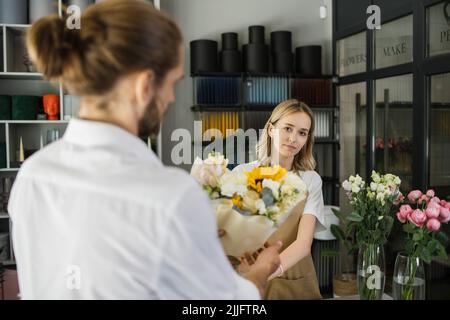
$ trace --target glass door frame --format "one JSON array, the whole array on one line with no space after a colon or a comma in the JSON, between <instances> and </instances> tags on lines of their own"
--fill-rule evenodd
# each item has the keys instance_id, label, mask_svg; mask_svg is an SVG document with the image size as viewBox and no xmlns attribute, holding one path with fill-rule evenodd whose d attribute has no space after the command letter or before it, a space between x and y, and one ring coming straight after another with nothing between
<instances>
[{"instance_id":1,"label":"glass door frame","mask_svg":"<svg viewBox=\"0 0 450 320\"><path fill-rule=\"evenodd\" d=\"M430 133L429 122L430 118L429 87L430 76L437 74L450 72L450 53L430 57L426 56L427 35L426 30L426 12L427 8L443 0L413 0L410 4L399 7L395 10L381 13L381 25L412 14L413 18L413 62L393 66L374 70L374 30L367 29L365 20L368 16L362 17L362 20L344 29L337 31L337 20L335 8L338 4L338 0L333 0L333 33L332 37L333 45L333 70L337 70L337 42L356 33L366 32L366 71L360 73L338 77L338 85L344 85L362 82L366 82L367 107L366 176L370 176L371 171L375 168L375 138L374 131L375 109L375 80L407 74L413 74L413 124L414 128L413 139L415 147L413 151L412 168L413 175L412 180L412 187L425 190L429 187L429 147ZM370 4L376 4L377 1L371 0Z\"/></svg>"}]
</instances>

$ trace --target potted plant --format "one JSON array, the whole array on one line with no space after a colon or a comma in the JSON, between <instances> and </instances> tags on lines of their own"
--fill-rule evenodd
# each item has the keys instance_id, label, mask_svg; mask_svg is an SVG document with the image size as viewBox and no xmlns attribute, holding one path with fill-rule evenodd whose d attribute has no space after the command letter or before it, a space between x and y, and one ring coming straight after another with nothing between
<instances>
[{"instance_id":1,"label":"potted plant","mask_svg":"<svg viewBox=\"0 0 450 320\"><path fill-rule=\"evenodd\" d=\"M332 208L334 215L339 219L341 226L334 224L330 224L330 230L333 235L340 242L340 248L344 250L343 262L344 270L345 272L333 275L333 293L334 297L349 296L355 295L358 293L357 288L357 281L356 274L350 270L349 257L353 262L354 258L354 255L357 251L357 247L354 241L354 237L350 229L345 227L345 217L339 210ZM322 255L326 257L336 257L341 255L340 251L328 249L323 251Z\"/></svg>"}]
</instances>

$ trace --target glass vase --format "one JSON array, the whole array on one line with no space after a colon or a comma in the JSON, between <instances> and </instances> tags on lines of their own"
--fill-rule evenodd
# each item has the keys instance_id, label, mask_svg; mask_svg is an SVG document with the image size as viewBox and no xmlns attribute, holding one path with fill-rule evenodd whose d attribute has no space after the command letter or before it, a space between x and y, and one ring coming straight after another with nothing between
<instances>
[{"instance_id":1,"label":"glass vase","mask_svg":"<svg viewBox=\"0 0 450 320\"><path fill-rule=\"evenodd\" d=\"M385 257L383 245L373 244L364 244L359 248L358 257L358 264L357 268L358 278L358 293L361 300L380 300L383 295L385 283Z\"/></svg>"},{"instance_id":2,"label":"glass vase","mask_svg":"<svg viewBox=\"0 0 450 320\"><path fill-rule=\"evenodd\" d=\"M396 258L393 279L393 298L396 300L425 300L425 274L423 262L421 258L408 256L404 253L398 253Z\"/></svg>"}]
</instances>

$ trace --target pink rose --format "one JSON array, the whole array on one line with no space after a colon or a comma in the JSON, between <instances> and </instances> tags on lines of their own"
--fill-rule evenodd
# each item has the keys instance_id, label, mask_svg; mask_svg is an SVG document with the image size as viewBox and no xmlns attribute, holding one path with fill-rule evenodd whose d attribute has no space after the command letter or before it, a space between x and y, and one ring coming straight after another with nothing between
<instances>
[{"instance_id":1,"label":"pink rose","mask_svg":"<svg viewBox=\"0 0 450 320\"><path fill-rule=\"evenodd\" d=\"M430 219L434 218L438 218L440 214L440 208L433 206L429 206L426 210L425 212L427 217Z\"/></svg>"},{"instance_id":2,"label":"pink rose","mask_svg":"<svg viewBox=\"0 0 450 320\"><path fill-rule=\"evenodd\" d=\"M440 210L441 207L440 202L432 201L430 201L427 206L427 210L429 208L435 208L439 210Z\"/></svg>"},{"instance_id":3,"label":"pink rose","mask_svg":"<svg viewBox=\"0 0 450 320\"><path fill-rule=\"evenodd\" d=\"M409 216L414 210L412 209L410 205L403 205L400 207L400 211L397 213L397 217L400 222L405 223Z\"/></svg>"},{"instance_id":4,"label":"pink rose","mask_svg":"<svg viewBox=\"0 0 450 320\"><path fill-rule=\"evenodd\" d=\"M400 207L400 211L405 217L410 214L414 211L411 207L410 205L403 205Z\"/></svg>"},{"instance_id":5,"label":"pink rose","mask_svg":"<svg viewBox=\"0 0 450 320\"><path fill-rule=\"evenodd\" d=\"M426 225L428 230L431 232L436 231L438 231L440 228L441 224L438 220L433 218L433 219L428 220Z\"/></svg>"},{"instance_id":6,"label":"pink rose","mask_svg":"<svg viewBox=\"0 0 450 320\"><path fill-rule=\"evenodd\" d=\"M419 190L414 190L410 192L407 197L410 201L414 203L422 196L422 192Z\"/></svg>"},{"instance_id":7,"label":"pink rose","mask_svg":"<svg viewBox=\"0 0 450 320\"><path fill-rule=\"evenodd\" d=\"M419 209L415 209L408 217L408 220L418 227L422 227L427 219L425 212Z\"/></svg>"},{"instance_id":8,"label":"pink rose","mask_svg":"<svg viewBox=\"0 0 450 320\"><path fill-rule=\"evenodd\" d=\"M407 219L407 215L406 217L403 216L401 212L398 212L396 215L398 219L401 223L405 223Z\"/></svg>"},{"instance_id":9,"label":"pink rose","mask_svg":"<svg viewBox=\"0 0 450 320\"><path fill-rule=\"evenodd\" d=\"M436 195L435 194L434 190L430 189L426 192L426 196L430 198L432 198Z\"/></svg>"},{"instance_id":10,"label":"pink rose","mask_svg":"<svg viewBox=\"0 0 450 320\"><path fill-rule=\"evenodd\" d=\"M441 201L440 199L440 204L442 207L446 207L447 203L447 201L446 201L442 199Z\"/></svg>"},{"instance_id":11,"label":"pink rose","mask_svg":"<svg viewBox=\"0 0 450 320\"><path fill-rule=\"evenodd\" d=\"M440 204L440 200L441 201L438 197L432 197L430 201L430 202L434 202Z\"/></svg>"},{"instance_id":12,"label":"pink rose","mask_svg":"<svg viewBox=\"0 0 450 320\"><path fill-rule=\"evenodd\" d=\"M446 207L441 207L440 212L439 218L438 218L440 222L444 223L448 223L446 222L450 221L450 209Z\"/></svg>"}]
</instances>

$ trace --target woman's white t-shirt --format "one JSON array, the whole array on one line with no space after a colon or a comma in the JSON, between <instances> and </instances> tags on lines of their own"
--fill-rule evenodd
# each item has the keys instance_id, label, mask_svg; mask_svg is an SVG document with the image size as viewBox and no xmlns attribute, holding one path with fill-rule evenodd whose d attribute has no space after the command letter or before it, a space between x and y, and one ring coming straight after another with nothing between
<instances>
[{"instance_id":1,"label":"woman's white t-shirt","mask_svg":"<svg viewBox=\"0 0 450 320\"><path fill-rule=\"evenodd\" d=\"M308 214L312 215L316 217L318 223L316 223L315 232L319 232L325 230L324 203L322 191L322 180L320 176L317 172L312 170L306 171L299 171L300 176L307 186L308 188L308 197L305 206L303 214ZM234 168L233 171L240 172L246 172L251 170L259 165L258 161L248 163L239 165Z\"/></svg>"}]
</instances>

